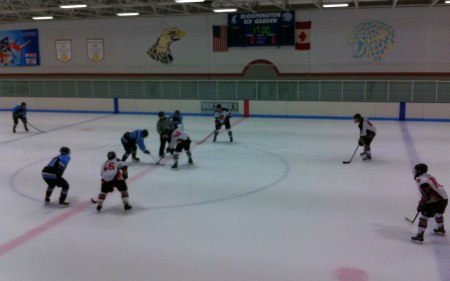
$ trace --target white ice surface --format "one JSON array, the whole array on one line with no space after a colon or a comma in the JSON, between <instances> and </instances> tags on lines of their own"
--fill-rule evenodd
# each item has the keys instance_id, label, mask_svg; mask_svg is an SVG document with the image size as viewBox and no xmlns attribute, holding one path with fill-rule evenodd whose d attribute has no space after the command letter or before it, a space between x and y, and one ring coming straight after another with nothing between
<instances>
[{"instance_id":1,"label":"white ice surface","mask_svg":"<svg viewBox=\"0 0 450 281\"><path fill-rule=\"evenodd\" d=\"M33 129L25 133L20 123L17 134L11 133L12 119L9 112L1 112L0 137L0 189L0 281L297 281L429 281L450 280L450 245L448 237L437 236L431 233L435 223L430 221L423 245L412 243L410 237L417 229L404 220L404 216L414 217L419 196L412 175L412 164L418 161L428 163L431 173L445 186L450 186L450 123L375 121L379 133L373 143L373 162L363 163L358 152L351 164L343 165L342 161L349 160L357 144L358 130L351 120L246 119L232 127L235 141L229 144L227 134L222 131L216 144L210 139L200 145L194 145L213 130L213 119L205 117L185 117L185 130L191 135L194 166L188 165L186 155L181 154L179 170L171 171L169 158L164 166L149 165L154 160L140 152L141 164L130 163L129 194L133 209L125 215L118 191L109 195L100 214L89 201L98 194L100 187L99 171L108 151L113 150L122 155L120 138L124 131L147 127L151 133L146 143L154 156L158 155L159 140L156 134L156 116L37 113L28 113L29 122L47 132L40 134ZM46 186L40 175L41 170L63 145L71 147L72 159L64 175L70 184L68 201L72 203L69 208L59 208L56 203L60 189L54 191L52 206L44 206L43 202Z\"/></svg>"}]
</instances>

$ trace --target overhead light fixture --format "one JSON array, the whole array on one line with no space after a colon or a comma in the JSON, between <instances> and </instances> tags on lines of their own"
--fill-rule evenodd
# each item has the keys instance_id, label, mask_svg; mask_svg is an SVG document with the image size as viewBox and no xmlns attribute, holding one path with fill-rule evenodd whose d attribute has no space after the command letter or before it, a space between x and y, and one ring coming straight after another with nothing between
<instances>
[{"instance_id":1,"label":"overhead light fixture","mask_svg":"<svg viewBox=\"0 0 450 281\"><path fill-rule=\"evenodd\" d=\"M59 7L63 9L72 9L81 8L85 8L88 6L85 4L73 4L71 5L60 5Z\"/></svg>"},{"instance_id":2,"label":"overhead light fixture","mask_svg":"<svg viewBox=\"0 0 450 281\"><path fill-rule=\"evenodd\" d=\"M237 10L236 8L222 8L218 9L214 9L213 11L219 13L234 12L238 11Z\"/></svg>"},{"instance_id":3,"label":"overhead light fixture","mask_svg":"<svg viewBox=\"0 0 450 281\"><path fill-rule=\"evenodd\" d=\"M32 17L33 20L49 20L53 19L53 16L35 16L37 17Z\"/></svg>"},{"instance_id":4,"label":"overhead light fixture","mask_svg":"<svg viewBox=\"0 0 450 281\"><path fill-rule=\"evenodd\" d=\"M444 2L446 3L444 4L450 4L450 1L448 0Z\"/></svg>"},{"instance_id":5,"label":"overhead light fixture","mask_svg":"<svg viewBox=\"0 0 450 281\"><path fill-rule=\"evenodd\" d=\"M325 8L334 8L347 7L350 5L347 3L340 3L336 4L323 4L322 7Z\"/></svg>"},{"instance_id":6,"label":"overhead light fixture","mask_svg":"<svg viewBox=\"0 0 450 281\"><path fill-rule=\"evenodd\" d=\"M176 3L198 3L203 2L206 0L175 0Z\"/></svg>"},{"instance_id":7,"label":"overhead light fixture","mask_svg":"<svg viewBox=\"0 0 450 281\"><path fill-rule=\"evenodd\" d=\"M115 15L120 16L126 17L129 16L137 16L140 14L137 12L128 12L126 13L118 13Z\"/></svg>"}]
</instances>

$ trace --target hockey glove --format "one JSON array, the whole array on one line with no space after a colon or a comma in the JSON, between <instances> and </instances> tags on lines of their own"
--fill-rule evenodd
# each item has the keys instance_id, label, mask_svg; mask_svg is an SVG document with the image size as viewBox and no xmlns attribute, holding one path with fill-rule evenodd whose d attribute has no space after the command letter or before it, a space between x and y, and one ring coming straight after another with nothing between
<instances>
[{"instance_id":1,"label":"hockey glove","mask_svg":"<svg viewBox=\"0 0 450 281\"><path fill-rule=\"evenodd\" d=\"M218 119L215 120L215 125L218 126L220 125L220 123Z\"/></svg>"},{"instance_id":2,"label":"hockey glove","mask_svg":"<svg viewBox=\"0 0 450 281\"><path fill-rule=\"evenodd\" d=\"M361 136L358 141L359 146L364 146L364 140Z\"/></svg>"},{"instance_id":3,"label":"hockey glove","mask_svg":"<svg viewBox=\"0 0 450 281\"><path fill-rule=\"evenodd\" d=\"M127 172L123 172L122 175L125 181L128 177L128 173Z\"/></svg>"},{"instance_id":4,"label":"hockey glove","mask_svg":"<svg viewBox=\"0 0 450 281\"><path fill-rule=\"evenodd\" d=\"M424 204L421 202L420 201L417 207L417 212L422 212L424 208Z\"/></svg>"}]
</instances>

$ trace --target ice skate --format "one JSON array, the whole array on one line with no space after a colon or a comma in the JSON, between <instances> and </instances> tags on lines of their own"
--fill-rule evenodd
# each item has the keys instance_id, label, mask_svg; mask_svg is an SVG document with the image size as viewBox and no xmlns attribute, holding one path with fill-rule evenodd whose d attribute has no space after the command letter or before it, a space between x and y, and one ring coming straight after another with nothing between
<instances>
[{"instance_id":1,"label":"ice skate","mask_svg":"<svg viewBox=\"0 0 450 281\"><path fill-rule=\"evenodd\" d=\"M178 167L178 162L176 162L170 167L173 169L177 169Z\"/></svg>"},{"instance_id":2,"label":"ice skate","mask_svg":"<svg viewBox=\"0 0 450 281\"><path fill-rule=\"evenodd\" d=\"M137 162L141 161L140 160L140 158L136 157L132 157L132 161Z\"/></svg>"},{"instance_id":3,"label":"ice skate","mask_svg":"<svg viewBox=\"0 0 450 281\"><path fill-rule=\"evenodd\" d=\"M411 237L411 238L414 242L421 243L424 241L424 233L422 232L420 233L419 233L415 236Z\"/></svg>"},{"instance_id":4,"label":"ice skate","mask_svg":"<svg viewBox=\"0 0 450 281\"><path fill-rule=\"evenodd\" d=\"M445 235L446 232L444 226L440 226L440 227L433 229L434 233L441 235Z\"/></svg>"},{"instance_id":5,"label":"ice skate","mask_svg":"<svg viewBox=\"0 0 450 281\"><path fill-rule=\"evenodd\" d=\"M70 203L65 201L65 199L60 199L59 201L59 205L64 206L69 206L70 204Z\"/></svg>"},{"instance_id":6,"label":"ice skate","mask_svg":"<svg viewBox=\"0 0 450 281\"><path fill-rule=\"evenodd\" d=\"M133 207L129 204L128 203L124 204L124 210L127 211L131 210L132 208Z\"/></svg>"},{"instance_id":7,"label":"ice skate","mask_svg":"<svg viewBox=\"0 0 450 281\"><path fill-rule=\"evenodd\" d=\"M368 162L372 161L370 160L372 159L370 154L366 154L363 158L362 160Z\"/></svg>"},{"instance_id":8,"label":"ice skate","mask_svg":"<svg viewBox=\"0 0 450 281\"><path fill-rule=\"evenodd\" d=\"M230 142L233 142L233 137L230 137Z\"/></svg>"},{"instance_id":9,"label":"ice skate","mask_svg":"<svg viewBox=\"0 0 450 281\"><path fill-rule=\"evenodd\" d=\"M189 157L188 163L191 164L193 164L193 161L191 157Z\"/></svg>"},{"instance_id":10,"label":"ice skate","mask_svg":"<svg viewBox=\"0 0 450 281\"><path fill-rule=\"evenodd\" d=\"M98 212L100 212L102 208L102 204L98 204L96 208Z\"/></svg>"}]
</instances>

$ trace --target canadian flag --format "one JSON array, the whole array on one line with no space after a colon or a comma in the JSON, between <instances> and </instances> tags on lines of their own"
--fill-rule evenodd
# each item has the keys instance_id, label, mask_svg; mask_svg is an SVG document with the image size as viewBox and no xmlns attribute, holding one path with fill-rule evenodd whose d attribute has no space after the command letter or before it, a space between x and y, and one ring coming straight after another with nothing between
<instances>
[{"instance_id":1,"label":"canadian flag","mask_svg":"<svg viewBox=\"0 0 450 281\"><path fill-rule=\"evenodd\" d=\"M310 50L311 46L310 45L310 39L311 21L306 21L308 22L296 22L296 40L295 49L298 50Z\"/></svg>"}]
</instances>

